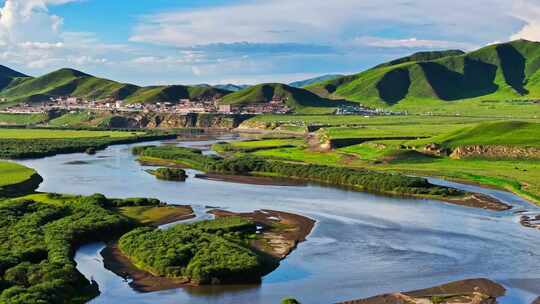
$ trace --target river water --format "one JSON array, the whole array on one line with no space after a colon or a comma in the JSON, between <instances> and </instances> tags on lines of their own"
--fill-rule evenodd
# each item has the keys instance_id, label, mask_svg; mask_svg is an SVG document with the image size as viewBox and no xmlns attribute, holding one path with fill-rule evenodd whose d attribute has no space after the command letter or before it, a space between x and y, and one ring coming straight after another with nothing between
<instances>
[{"instance_id":1,"label":"river water","mask_svg":"<svg viewBox=\"0 0 540 304\"><path fill-rule=\"evenodd\" d=\"M233 211L250 211L264 208L301 214L317 220L315 229L306 241L284 261L278 269L265 277L260 285L185 288L167 291L141 294L133 291L123 279L103 268L100 252L105 245L97 243L84 246L78 250L75 259L82 274L97 281L102 294L90 303L150 303L154 304L191 303L279 303L284 297L293 296L305 303L328 303L365 297L387 292L418 289L467 278L487 277L505 285L509 291L502 303L528 303L540 293L540 231L521 227L515 212L521 210L539 211L511 193L451 183L457 187L489 194L515 206L514 210L500 213L464 207L428 200L394 198L315 185L287 187L238 184L189 178L185 183L161 181L146 173L128 150L134 145L120 145L111 147L95 155L71 154L20 162L37 170L45 179L38 191L88 195L101 192L109 197L154 197L170 203L193 205L198 215L204 217L207 206L219 207ZM165 143L187 146L203 147L216 141L169 142ZM433 180L438 183L447 184L443 180ZM217 140L232 139L226 136Z\"/></svg>"}]
</instances>

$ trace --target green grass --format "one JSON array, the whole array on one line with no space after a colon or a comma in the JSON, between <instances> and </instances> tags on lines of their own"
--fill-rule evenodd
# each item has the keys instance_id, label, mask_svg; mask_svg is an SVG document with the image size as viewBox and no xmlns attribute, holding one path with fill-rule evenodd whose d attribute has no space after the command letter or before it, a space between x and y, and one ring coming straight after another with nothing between
<instances>
[{"instance_id":1,"label":"green grass","mask_svg":"<svg viewBox=\"0 0 540 304\"><path fill-rule=\"evenodd\" d=\"M138 135L144 135L144 132L136 132L138 133L115 131L96 131L74 130L61 130L39 129L0 129L0 139L65 139L88 138L97 138L101 137L118 138L129 138Z\"/></svg>"},{"instance_id":2,"label":"green grass","mask_svg":"<svg viewBox=\"0 0 540 304\"><path fill-rule=\"evenodd\" d=\"M519 146L531 146L540 147L540 123L532 123L517 121L506 122L484 123L464 128L445 134L431 138L427 140L414 141L409 144L416 145L420 145L432 142L439 143L447 147L455 148L460 146L473 145L496 145Z\"/></svg>"},{"instance_id":3,"label":"green grass","mask_svg":"<svg viewBox=\"0 0 540 304\"><path fill-rule=\"evenodd\" d=\"M243 105L257 103L269 103L275 96L284 99L288 107L295 110L295 112L300 112L313 114L320 113L332 113L336 107L343 103L320 97L309 91L299 88L291 87L285 84L271 83L266 84L262 84L250 87L240 91L232 93L224 97L221 101L222 104L228 104Z\"/></svg>"},{"instance_id":4,"label":"green grass","mask_svg":"<svg viewBox=\"0 0 540 304\"><path fill-rule=\"evenodd\" d=\"M492 107L487 112L456 105L465 101L500 101L536 99L540 98L540 58L540 43L521 40L488 46L471 53L425 53L396 60L357 74L315 84L306 88L322 96L339 99L343 98L376 107L387 107L407 110L417 113L430 111L435 113L440 108L444 108L446 113L474 114L507 115L513 112L503 111L511 108L524 117L532 117L539 113L523 111L516 107L509 107L509 105ZM530 110L534 109L534 103L523 106ZM481 104L473 103L476 107Z\"/></svg>"},{"instance_id":5,"label":"green grass","mask_svg":"<svg viewBox=\"0 0 540 304\"><path fill-rule=\"evenodd\" d=\"M421 116L417 115L397 116L380 116L366 117L358 115L345 115L341 116L331 115L259 115L248 120L246 123L286 124L299 126L316 125L341 126L346 126L381 125L386 126L391 125L395 126L400 125L429 125L429 126L445 124L468 124L489 121L497 121L512 120L512 118L503 117L499 118L487 117L476 117L446 116ZM536 119L522 119L525 121L540 122L540 117Z\"/></svg>"},{"instance_id":6,"label":"green grass","mask_svg":"<svg viewBox=\"0 0 540 304\"><path fill-rule=\"evenodd\" d=\"M266 148L282 146L287 145L300 145L305 141L302 139L269 139L267 140L262 140L244 141L234 142L230 144L234 147L241 148Z\"/></svg>"},{"instance_id":7,"label":"green grass","mask_svg":"<svg viewBox=\"0 0 540 304\"><path fill-rule=\"evenodd\" d=\"M362 127L335 127L325 128L325 132L329 133L331 138L383 138L360 144L356 144L325 153L308 151L302 143L295 147L270 149L250 153L258 156L306 163L354 168L364 168L379 171L397 172L422 176L437 176L491 186L511 191L531 201L540 203L540 162L533 160L504 160L470 159L457 160L446 157L435 157L427 156L405 147L415 146L421 150L425 144L435 142L451 148L466 145L486 145L531 146L536 147L540 146L540 124L537 120L517 121L502 119L489 122L461 117L423 117L417 116L379 117L368 119L353 116L344 118L336 117L335 123L346 123L345 118L352 124L362 123ZM332 123L329 116L287 116L280 119L292 120L301 118L305 122ZM402 136L431 136L427 139L415 140L384 140L385 136L398 134ZM256 118L260 121L274 121L280 116L265 116Z\"/></svg>"},{"instance_id":8,"label":"green grass","mask_svg":"<svg viewBox=\"0 0 540 304\"><path fill-rule=\"evenodd\" d=\"M26 167L15 163L7 162L0 162L0 187L16 184L23 182L30 179L37 172L34 170Z\"/></svg>"},{"instance_id":9,"label":"green grass","mask_svg":"<svg viewBox=\"0 0 540 304\"><path fill-rule=\"evenodd\" d=\"M159 221L165 218L179 216L186 216L192 214L191 208L182 206L137 206L133 207L123 207L119 208L120 213L141 223L146 224L151 224Z\"/></svg>"},{"instance_id":10,"label":"green grass","mask_svg":"<svg viewBox=\"0 0 540 304\"><path fill-rule=\"evenodd\" d=\"M11 125L28 125L42 123L48 119L47 115L43 113L37 114L10 114L0 113L0 124Z\"/></svg>"},{"instance_id":11,"label":"green grass","mask_svg":"<svg viewBox=\"0 0 540 304\"><path fill-rule=\"evenodd\" d=\"M173 86L140 87L130 84L121 83L111 80L95 77L79 71L71 69L61 69L37 78L28 77L24 78L10 79L8 86L0 86L0 97L7 99L10 104L14 104L24 102L47 101L50 97L73 96L94 100L99 99L111 98L121 100L126 100L131 103L156 102L164 101L175 102L182 98L191 98L191 99L220 97L230 92L209 87ZM0 85L2 84L2 80L0 76Z\"/></svg>"},{"instance_id":12,"label":"green grass","mask_svg":"<svg viewBox=\"0 0 540 304\"><path fill-rule=\"evenodd\" d=\"M424 125L417 125L413 124L405 125L405 124L397 128L395 126L381 125L371 125L360 127L337 127L325 128L319 132L325 132L331 139L352 138L376 138L399 137L421 137L432 136L445 133L459 129L464 126L460 124L437 124L428 128Z\"/></svg>"},{"instance_id":13,"label":"green grass","mask_svg":"<svg viewBox=\"0 0 540 304\"><path fill-rule=\"evenodd\" d=\"M254 152L253 155L269 158L282 159L295 161L309 163L325 165L335 165L342 162L343 156L338 153L331 152L327 153L317 152L313 152L309 151L302 147L296 147L294 148L281 148L269 150L265 150Z\"/></svg>"},{"instance_id":14,"label":"green grass","mask_svg":"<svg viewBox=\"0 0 540 304\"><path fill-rule=\"evenodd\" d=\"M112 115L99 113L89 112L76 112L74 113L70 113L63 115L48 122L48 126L59 127L64 127L69 126L69 127L92 126L97 126L103 121L110 117Z\"/></svg>"}]
</instances>

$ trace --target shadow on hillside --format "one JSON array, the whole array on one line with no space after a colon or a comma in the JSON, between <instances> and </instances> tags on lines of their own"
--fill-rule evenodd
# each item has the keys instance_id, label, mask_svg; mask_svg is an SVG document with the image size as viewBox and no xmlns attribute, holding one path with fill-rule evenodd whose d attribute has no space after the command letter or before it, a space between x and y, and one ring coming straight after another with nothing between
<instances>
[{"instance_id":1,"label":"shadow on hillside","mask_svg":"<svg viewBox=\"0 0 540 304\"><path fill-rule=\"evenodd\" d=\"M410 75L408 69L399 68L386 73L376 86L379 92L380 98L390 105L394 105L406 97L409 91L411 83Z\"/></svg>"},{"instance_id":2,"label":"shadow on hillside","mask_svg":"<svg viewBox=\"0 0 540 304\"><path fill-rule=\"evenodd\" d=\"M419 63L423 71L428 82L431 86L435 94L441 99L448 101L478 97L496 92L499 87L494 83L496 76L497 66L480 61L464 57L462 62L454 62L454 64L461 64L463 67L463 74L456 72L441 64L434 62L429 62Z\"/></svg>"},{"instance_id":3,"label":"shadow on hillside","mask_svg":"<svg viewBox=\"0 0 540 304\"><path fill-rule=\"evenodd\" d=\"M503 74L505 78L506 83L512 87L517 93L521 95L525 95L530 92L524 88L526 81L525 68L526 70L526 60L523 55L518 52L512 45L507 44L503 44L496 47L496 49L498 54L501 61L501 65Z\"/></svg>"}]
</instances>

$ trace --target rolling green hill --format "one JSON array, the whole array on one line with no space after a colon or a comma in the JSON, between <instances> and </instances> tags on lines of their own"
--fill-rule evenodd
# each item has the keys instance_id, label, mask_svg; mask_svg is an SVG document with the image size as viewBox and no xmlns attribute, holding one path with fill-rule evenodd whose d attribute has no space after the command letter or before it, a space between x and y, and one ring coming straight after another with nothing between
<instances>
[{"instance_id":1,"label":"rolling green hill","mask_svg":"<svg viewBox=\"0 0 540 304\"><path fill-rule=\"evenodd\" d=\"M467 127L448 133L439 135L432 138L415 141L414 144L425 144L433 142L440 143L443 147L454 148L469 145L496 145L519 146L540 147L540 123L535 123L519 121L503 121L499 122L490 122L482 123L472 126Z\"/></svg>"},{"instance_id":2,"label":"rolling green hill","mask_svg":"<svg viewBox=\"0 0 540 304\"><path fill-rule=\"evenodd\" d=\"M258 103L267 103L276 97L282 98L289 107L297 112L332 112L334 108L344 103L343 101L331 100L317 95L307 90L293 87L284 84L272 83L267 83L254 86L225 96L220 102L223 104L231 104L242 105Z\"/></svg>"},{"instance_id":3,"label":"rolling green hill","mask_svg":"<svg viewBox=\"0 0 540 304\"><path fill-rule=\"evenodd\" d=\"M28 76L4 66L0 65L0 90L1 90L17 83L19 83L25 80Z\"/></svg>"},{"instance_id":4,"label":"rolling green hill","mask_svg":"<svg viewBox=\"0 0 540 304\"><path fill-rule=\"evenodd\" d=\"M383 64L361 73L311 85L307 89L323 97L343 99L364 103L368 105L386 107L395 105L436 106L452 101L471 100L492 100L535 99L540 98L540 43L522 40L488 46L473 52L465 53L458 51L430 52L419 53Z\"/></svg>"},{"instance_id":5,"label":"rolling green hill","mask_svg":"<svg viewBox=\"0 0 540 304\"><path fill-rule=\"evenodd\" d=\"M0 90L2 86L2 76L14 77L0 92L0 98L6 98L10 104L24 102L45 101L51 97L70 96L92 99L100 99L111 98L123 100L133 103L143 103L169 101L173 102L183 98L206 98L221 97L230 92L213 88L189 86L165 86L139 87L135 85L122 83L97 77L72 69L62 69L37 78L27 77L22 74L5 68L6 73L0 67Z\"/></svg>"},{"instance_id":6,"label":"rolling green hill","mask_svg":"<svg viewBox=\"0 0 540 304\"><path fill-rule=\"evenodd\" d=\"M294 87L301 88L319 82L333 80L344 76L345 75L333 74L327 74L329 75L325 75L317 77L289 83L289 86Z\"/></svg>"},{"instance_id":7,"label":"rolling green hill","mask_svg":"<svg viewBox=\"0 0 540 304\"><path fill-rule=\"evenodd\" d=\"M177 101L181 99L212 99L215 97L222 97L230 93L230 91L219 89L212 87L193 86L174 85L170 86L162 86L146 87L140 88L125 100L130 103L166 102L169 101Z\"/></svg>"}]
</instances>

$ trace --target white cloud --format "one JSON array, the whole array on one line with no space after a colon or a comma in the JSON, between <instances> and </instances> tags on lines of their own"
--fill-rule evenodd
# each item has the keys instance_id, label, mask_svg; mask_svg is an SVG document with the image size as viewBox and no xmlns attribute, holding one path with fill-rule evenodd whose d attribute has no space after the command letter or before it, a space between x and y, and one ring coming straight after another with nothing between
<instances>
[{"instance_id":1,"label":"white cloud","mask_svg":"<svg viewBox=\"0 0 540 304\"><path fill-rule=\"evenodd\" d=\"M537 41L540 41L540 3L536 2L529 1L523 0L515 0L513 11L513 15L526 23L516 34L512 35L512 39L525 39Z\"/></svg>"},{"instance_id":2,"label":"white cloud","mask_svg":"<svg viewBox=\"0 0 540 304\"><path fill-rule=\"evenodd\" d=\"M423 49L449 49L454 48L467 50L474 49L478 45L467 43L452 41L437 40L421 39L414 38L402 39L388 39L377 37L364 36L366 37L359 37L354 39L354 43L358 45L374 47L379 48L400 48Z\"/></svg>"},{"instance_id":3,"label":"white cloud","mask_svg":"<svg viewBox=\"0 0 540 304\"><path fill-rule=\"evenodd\" d=\"M246 3L194 10L162 13L144 17L135 29L131 41L183 47L224 43L229 44L242 42L255 43L310 43L337 44L355 37L373 36L373 32L392 29L397 33L407 31L405 39L416 36L420 40L460 41L471 42L496 40L501 37L501 27L516 21L506 13L511 9L511 0L442 1L422 0L409 1L399 0L378 1L360 0L311 0L307 3L299 0L254 0Z\"/></svg>"}]
</instances>

